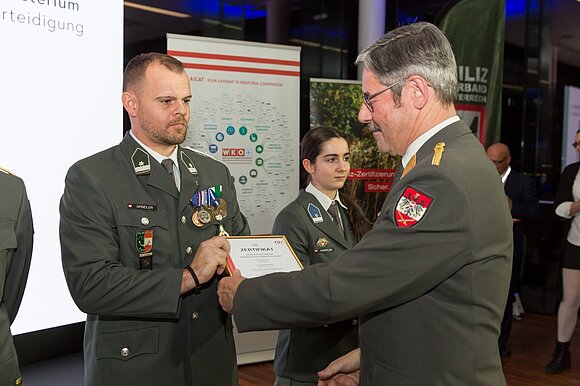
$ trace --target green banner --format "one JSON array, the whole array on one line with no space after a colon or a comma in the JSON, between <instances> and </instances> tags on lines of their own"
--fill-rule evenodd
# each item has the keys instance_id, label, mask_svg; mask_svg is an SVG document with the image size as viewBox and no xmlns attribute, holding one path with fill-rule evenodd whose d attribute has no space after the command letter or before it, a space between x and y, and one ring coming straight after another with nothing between
<instances>
[{"instance_id":1,"label":"green banner","mask_svg":"<svg viewBox=\"0 0 580 386\"><path fill-rule=\"evenodd\" d=\"M466 121L483 145L486 146L500 141L502 76L503 66L504 33L505 19L505 0L461 0L450 2L447 7L448 11L442 16L439 26L447 36L453 48L457 60L459 87L456 108L459 116Z\"/></svg>"}]
</instances>

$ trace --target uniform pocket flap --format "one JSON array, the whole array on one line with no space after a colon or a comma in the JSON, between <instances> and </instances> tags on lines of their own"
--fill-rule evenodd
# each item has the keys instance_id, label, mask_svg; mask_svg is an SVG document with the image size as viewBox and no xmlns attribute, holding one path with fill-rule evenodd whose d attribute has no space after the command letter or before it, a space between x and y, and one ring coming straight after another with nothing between
<instances>
[{"instance_id":1,"label":"uniform pocket flap","mask_svg":"<svg viewBox=\"0 0 580 386\"><path fill-rule=\"evenodd\" d=\"M13 249L17 248L17 244L16 235L14 231L14 223L11 221L2 221L0 224L0 250Z\"/></svg>"},{"instance_id":2,"label":"uniform pocket flap","mask_svg":"<svg viewBox=\"0 0 580 386\"><path fill-rule=\"evenodd\" d=\"M137 330L132 330L115 332L99 333L97 340L97 359L116 359L125 361L137 356L144 354L153 354L158 352L159 348L159 335L158 326L145 328Z\"/></svg>"},{"instance_id":3,"label":"uniform pocket flap","mask_svg":"<svg viewBox=\"0 0 580 386\"><path fill-rule=\"evenodd\" d=\"M124 226L135 227L145 229L150 229L155 227L159 227L165 229L169 229L165 215L165 211L160 209L152 210L145 210L122 208L116 207L117 217L117 226Z\"/></svg>"}]
</instances>

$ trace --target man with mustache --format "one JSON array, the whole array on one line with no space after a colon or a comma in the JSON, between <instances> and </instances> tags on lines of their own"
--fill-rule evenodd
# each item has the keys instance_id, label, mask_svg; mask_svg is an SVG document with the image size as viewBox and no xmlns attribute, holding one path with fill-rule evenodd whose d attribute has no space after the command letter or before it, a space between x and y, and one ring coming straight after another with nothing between
<instances>
[{"instance_id":1,"label":"man with mustache","mask_svg":"<svg viewBox=\"0 0 580 386\"><path fill-rule=\"evenodd\" d=\"M299 272L244 279L237 273L220 281L218 292L223 309L234 314L238 331L317 326L359 316L360 347L333 363L319 374L319 385L353 384L385 386L462 385L495 386L505 385L497 343L500 323L508 292L512 251L511 218L501 183L483 148L466 124L459 119L453 105L457 90L456 62L449 42L441 31L430 23L418 23L396 28L360 53L357 62L363 65L362 82L363 99L358 120L369 125L381 151L402 157L402 163L375 226L357 244L330 263L310 266Z\"/></svg>"},{"instance_id":2,"label":"man with mustache","mask_svg":"<svg viewBox=\"0 0 580 386\"><path fill-rule=\"evenodd\" d=\"M224 270L230 244L219 234L246 235L251 231L238 205L233 180L226 166L207 156L179 146L185 140L190 113L191 85L181 62L169 56L157 53L138 55L128 63L124 73L122 101L131 122L131 128L119 145L79 161L69 169L60 208L60 233L63 267L69 289L78 307L87 314L84 349L85 385L193 386L200 385L237 385L237 369L231 317L220 309L215 295L218 279Z\"/></svg>"}]
</instances>

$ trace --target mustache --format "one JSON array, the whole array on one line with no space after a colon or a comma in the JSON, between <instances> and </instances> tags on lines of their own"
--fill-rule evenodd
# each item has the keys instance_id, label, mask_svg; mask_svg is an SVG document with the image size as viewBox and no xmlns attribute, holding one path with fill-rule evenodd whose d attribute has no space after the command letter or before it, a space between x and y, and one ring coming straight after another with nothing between
<instances>
[{"instance_id":1,"label":"mustache","mask_svg":"<svg viewBox=\"0 0 580 386\"><path fill-rule=\"evenodd\" d=\"M381 130L379 126L374 122L372 122L368 125L368 129L370 133L379 132Z\"/></svg>"},{"instance_id":2,"label":"mustache","mask_svg":"<svg viewBox=\"0 0 580 386\"><path fill-rule=\"evenodd\" d=\"M181 119L177 119L169 122L168 125L169 126L177 124L182 124L186 126L188 125L188 121L186 119L182 118Z\"/></svg>"}]
</instances>

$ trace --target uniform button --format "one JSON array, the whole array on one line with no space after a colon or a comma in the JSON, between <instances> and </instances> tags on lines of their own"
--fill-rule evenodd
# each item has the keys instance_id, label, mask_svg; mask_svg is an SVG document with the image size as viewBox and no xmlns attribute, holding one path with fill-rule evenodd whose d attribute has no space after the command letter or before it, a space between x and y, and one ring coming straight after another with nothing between
<instances>
[{"instance_id":1,"label":"uniform button","mask_svg":"<svg viewBox=\"0 0 580 386\"><path fill-rule=\"evenodd\" d=\"M121 354L123 357L127 357L129 354L129 349L125 347L121 349Z\"/></svg>"},{"instance_id":2,"label":"uniform button","mask_svg":"<svg viewBox=\"0 0 580 386\"><path fill-rule=\"evenodd\" d=\"M353 319L352 321L352 325L354 326L358 325L358 319Z\"/></svg>"},{"instance_id":3,"label":"uniform button","mask_svg":"<svg viewBox=\"0 0 580 386\"><path fill-rule=\"evenodd\" d=\"M147 217L143 217L141 220L142 225L148 225L149 223L149 219Z\"/></svg>"},{"instance_id":4,"label":"uniform button","mask_svg":"<svg viewBox=\"0 0 580 386\"><path fill-rule=\"evenodd\" d=\"M21 379L20 377L16 379L14 384L16 385L14 386L18 386L21 385L23 381L22 378Z\"/></svg>"},{"instance_id":5,"label":"uniform button","mask_svg":"<svg viewBox=\"0 0 580 386\"><path fill-rule=\"evenodd\" d=\"M182 224L186 224L186 217L184 216L181 217L181 222Z\"/></svg>"},{"instance_id":6,"label":"uniform button","mask_svg":"<svg viewBox=\"0 0 580 386\"><path fill-rule=\"evenodd\" d=\"M199 318L199 313L197 312L193 312L192 315L192 319L195 320Z\"/></svg>"},{"instance_id":7,"label":"uniform button","mask_svg":"<svg viewBox=\"0 0 580 386\"><path fill-rule=\"evenodd\" d=\"M192 248L193 247L188 246L186 249L186 254L191 255L193 251Z\"/></svg>"}]
</instances>

